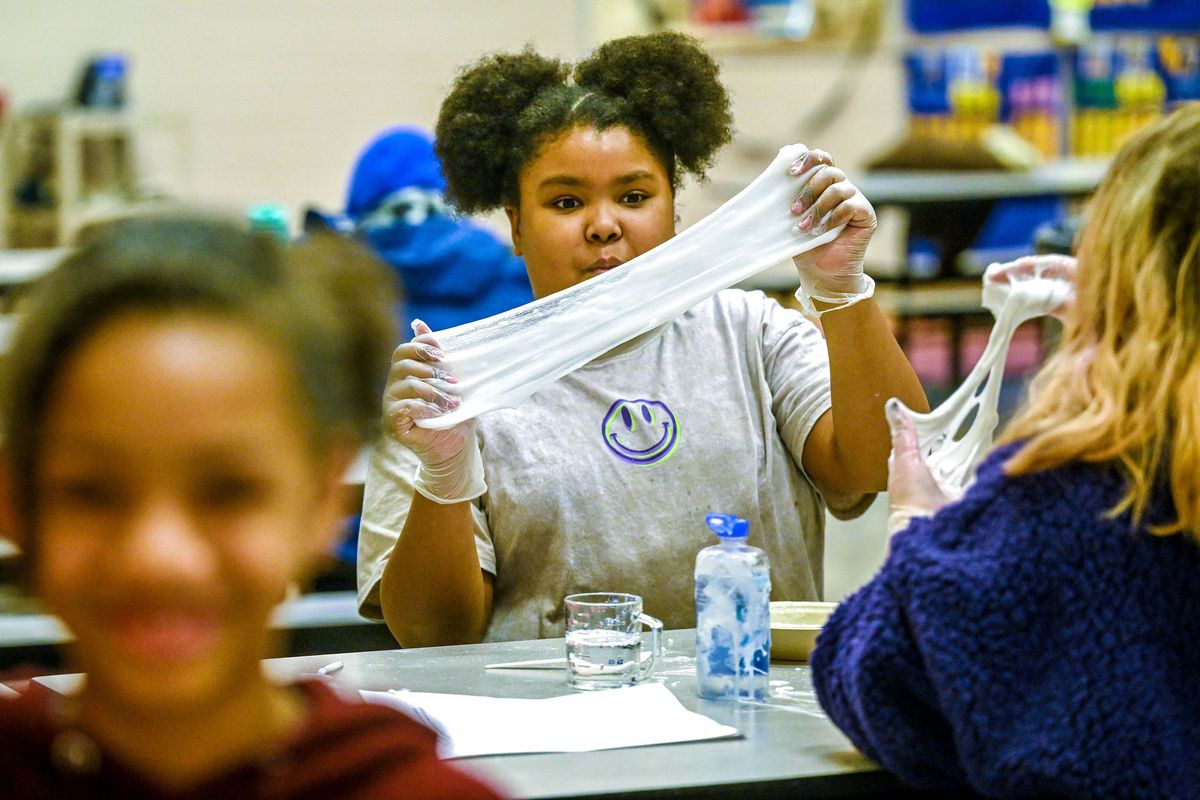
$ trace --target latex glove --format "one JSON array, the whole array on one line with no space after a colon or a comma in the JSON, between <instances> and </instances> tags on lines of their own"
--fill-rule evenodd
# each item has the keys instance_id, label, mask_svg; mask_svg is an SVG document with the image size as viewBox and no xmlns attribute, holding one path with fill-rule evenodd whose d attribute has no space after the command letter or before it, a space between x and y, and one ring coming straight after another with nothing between
<instances>
[{"instance_id":1,"label":"latex glove","mask_svg":"<svg viewBox=\"0 0 1200 800\"><path fill-rule=\"evenodd\" d=\"M1023 276L1032 276L1062 279L1074 285L1078 267L1075 257L1058 254L1048 254L1021 257L1013 261L989 264L984 276L985 281L1000 283L1008 283L1012 277ZM1050 311L1051 315L1060 320L1064 320L1073 298Z\"/></svg>"},{"instance_id":2,"label":"latex glove","mask_svg":"<svg viewBox=\"0 0 1200 800\"><path fill-rule=\"evenodd\" d=\"M791 210L797 217L796 229L816 236L844 224L844 229L834 241L794 257L802 285L796 296L806 312L813 316L848 307L873 295L875 282L862 269L867 246L878 224L874 209L865 197L846 177L845 173L835 166L831 154L821 150L811 150L792 163L788 171L796 176L814 170L793 203ZM834 307L818 309L813 300Z\"/></svg>"},{"instance_id":3,"label":"latex glove","mask_svg":"<svg viewBox=\"0 0 1200 800\"><path fill-rule=\"evenodd\" d=\"M394 353L383 402L385 423L389 433L416 455L420 463L414 481L415 489L430 500L445 504L475 499L486 491L481 455L476 437L474 419L443 430L431 430L415 426L416 419L440 415L459 406L461 400L454 394L455 376L438 366L444 357L428 326L416 319L412 325L415 336L411 341L398 347Z\"/></svg>"},{"instance_id":4,"label":"latex glove","mask_svg":"<svg viewBox=\"0 0 1200 800\"><path fill-rule=\"evenodd\" d=\"M913 517L930 516L953 499L937 483L927 465L921 452L913 420L893 397L885 404L885 412L893 438L889 461L888 496L889 502L888 533L893 534L905 528Z\"/></svg>"}]
</instances>

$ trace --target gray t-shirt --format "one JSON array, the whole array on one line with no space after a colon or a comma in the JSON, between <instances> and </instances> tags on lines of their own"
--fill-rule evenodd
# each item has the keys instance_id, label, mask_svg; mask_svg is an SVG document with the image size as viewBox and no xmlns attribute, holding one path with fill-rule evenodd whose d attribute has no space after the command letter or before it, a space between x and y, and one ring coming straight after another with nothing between
<instances>
[{"instance_id":1,"label":"gray t-shirt","mask_svg":"<svg viewBox=\"0 0 1200 800\"><path fill-rule=\"evenodd\" d=\"M821 497L799 467L805 441L816 420L830 408L828 357L822 334L809 320L757 292L726 290L692 308L681 317L610 352L534 394L516 409L505 409L478 417L477 428L488 491L472 504L480 566L495 576L493 616L485 638L494 641L560 636L563 632L563 597L575 592L610 591L642 595L646 612L662 619L667 629L694 627L693 570L696 552L717 540L703 522L707 512L733 513L750 520L750 543L765 549L770 561L773 599L812 600L821 596L824 512ZM407 448L385 436L370 461L358 553L359 603L362 615L380 619L379 581L410 507L417 461ZM859 514L871 498L830 498L841 516Z\"/></svg>"}]
</instances>

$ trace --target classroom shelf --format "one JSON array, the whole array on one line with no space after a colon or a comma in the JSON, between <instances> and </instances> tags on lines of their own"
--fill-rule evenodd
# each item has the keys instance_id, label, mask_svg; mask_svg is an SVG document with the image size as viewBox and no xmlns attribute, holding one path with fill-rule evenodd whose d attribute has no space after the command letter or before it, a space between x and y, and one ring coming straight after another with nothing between
<instances>
[{"instance_id":1,"label":"classroom shelf","mask_svg":"<svg viewBox=\"0 0 1200 800\"><path fill-rule=\"evenodd\" d=\"M0 243L13 247L57 247L69 242L78 230L95 219L108 217L132 203L135 199L135 121L124 111L51 106L30 108L17 113L4 127L0 163ZM19 192L36 193L39 199L17 202Z\"/></svg>"},{"instance_id":2,"label":"classroom shelf","mask_svg":"<svg viewBox=\"0 0 1200 800\"><path fill-rule=\"evenodd\" d=\"M1095 189L1108 167L1108 160L1063 159L1028 171L1004 171L882 170L869 172L853 180L863 193L875 206L970 200L981 200L1050 195L1073 196L1086 195Z\"/></svg>"}]
</instances>

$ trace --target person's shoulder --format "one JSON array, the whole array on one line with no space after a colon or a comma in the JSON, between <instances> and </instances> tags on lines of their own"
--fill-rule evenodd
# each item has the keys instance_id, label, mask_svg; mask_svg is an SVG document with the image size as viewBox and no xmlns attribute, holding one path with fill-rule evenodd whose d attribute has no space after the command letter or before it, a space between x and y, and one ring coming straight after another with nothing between
<instances>
[{"instance_id":1,"label":"person's shoulder","mask_svg":"<svg viewBox=\"0 0 1200 800\"><path fill-rule=\"evenodd\" d=\"M714 310L718 309L749 314L762 314L772 307L779 307L779 303L760 290L746 290L735 288L729 288L719 291L699 306L710 303Z\"/></svg>"},{"instance_id":2,"label":"person's shoulder","mask_svg":"<svg viewBox=\"0 0 1200 800\"><path fill-rule=\"evenodd\" d=\"M1098 526L1111 524L1104 515L1118 499L1119 479L1109 466L1072 462L1052 469L1020 475L1010 475L1005 467L1026 443L1014 442L993 449L977 467L974 480L962 497L944 507L932 517L916 518L906 531L893 539L894 551L919 562L952 554L983 553L1002 559L1001 553L1057 551L1092 536Z\"/></svg>"},{"instance_id":3,"label":"person's shoulder","mask_svg":"<svg viewBox=\"0 0 1200 800\"><path fill-rule=\"evenodd\" d=\"M326 796L365 798L405 797L420 800L447 798L497 798L498 794L476 778L437 757L437 733L428 727L395 709L342 696L320 681L304 681L296 684L308 700L309 714L305 728L291 745L291 762L298 772L299 783L310 787L315 780L321 785L320 793Z\"/></svg>"},{"instance_id":4,"label":"person's shoulder","mask_svg":"<svg viewBox=\"0 0 1200 800\"><path fill-rule=\"evenodd\" d=\"M783 306L780 302L759 290L746 290L731 288L722 290L688 310L687 315L712 320L720 319L743 326L785 328L795 325L812 325L798 310Z\"/></svg>"},{"instance_id":5,"label":"person's shoulder","mask_svg":"<svg viewBox=\"0 0 1200 800\"><path fill-rule=\"evenodd\" d=\"M1077 516L1079 512L1101 511L1114 504L1122 489L1123 480L1112 464L1071 461L1056 467L1019 475L1010 475L1006 465L1027 443L1019 440L994 448L977 467L975 481L968 490L967 497L979 500L997 499L1024 504L1036 508L1050 508L1061 509L1069 505Z\"/></svg>"}]
</instances>

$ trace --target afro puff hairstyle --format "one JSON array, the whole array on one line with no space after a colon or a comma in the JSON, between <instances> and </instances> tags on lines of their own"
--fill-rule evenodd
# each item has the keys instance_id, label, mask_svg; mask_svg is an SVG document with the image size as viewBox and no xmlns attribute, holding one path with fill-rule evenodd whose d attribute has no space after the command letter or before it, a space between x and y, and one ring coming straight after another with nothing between
<instances>
[{"instance_id":1,"label":"afro puff hairstyle","mask_svg":"<svg viewBox=\"0 0 1200 800\"><path fill-rule=\"evenodd\" d=\"M442 105L436 127L436 147L447 181L446 197L466 213L518 205L518 175L545 144L571 128L582 126L600 130L622 125L643 138L664 167L673 190L684 173L703 179L718 150L732 138L732 119L728 94L718 77L719 67L694 38L673 31L617 39L603 44L575 66L530 51L486 56L463 70Z\"/></svg>"}]
</instances>

